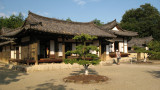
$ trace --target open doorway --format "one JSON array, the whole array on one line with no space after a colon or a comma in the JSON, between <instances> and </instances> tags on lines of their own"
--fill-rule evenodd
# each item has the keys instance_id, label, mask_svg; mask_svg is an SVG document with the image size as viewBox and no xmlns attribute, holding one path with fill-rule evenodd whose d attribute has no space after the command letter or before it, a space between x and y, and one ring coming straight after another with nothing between
<instances>
[{"instance_id":1,"label":"open doorway","mask_svg":"<svg viewBox=\"0 0 160 90\"><path fill-rule=\"evenodd\" d=\"M50 44L49 41L40 41L39 50L40 48L40 53L39 58L49 58L50 45L48 44Z\"/></svg>"},{"instance_id":2,"label":"open doorway","mask_svg":"<svg viewBox=\"0 0 160 90\"><path fill-rule=\"evenodd\" d=\"M119 49L119 42L116 41L114 45L115 45L115 53L117 49L118 51Z\"/></svg>"},{"instance_id":3,"label":"open doorway","mask_svg":"<svg viewBox=\"0 0 160 90\"><path fill-rule=\"evenodd\" d=\"M67 42L66 44L65 42L65 52L70 51L72 51L72 43ZM70 55L66 55L65 57L66 57Z\"/></svg>"}]
</instances>

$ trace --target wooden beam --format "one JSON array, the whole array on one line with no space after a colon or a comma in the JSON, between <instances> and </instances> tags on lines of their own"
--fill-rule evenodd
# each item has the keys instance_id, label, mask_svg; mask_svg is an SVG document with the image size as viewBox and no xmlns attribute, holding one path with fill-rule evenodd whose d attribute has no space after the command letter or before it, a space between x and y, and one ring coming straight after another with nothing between
<instances>
[{"instance_id":1,"label":"wooden beam","mask_svg":"<svg viewBox=\"0 0 160 90\"><path fill-rule=\"evenodd\" d=\"M99 58L101 58L101 40L99 38Z\"/></svg>"},{"instance_id":2,"label":"wooden beam","mask_svg":"<svg viewBox=\"0 0 160 90\"><path fill-rule=\"evenodd\" d=\"M62 50L63 54L62 59L65 59L65 41L63 36L62 41Z\"/></svg>"},{"instance_id":3,"label":"wooden beam","mask_svg":"<svg viewBox=\"0 0 160 90\"><path fill-rule=\"evenodd\" d=\"M104 50L104 54L103 52L104 57L103 60L106 60L106 55L107 57L106 52L106 44L104 44L103 46Z\"/></svg>"},{"instance_id":4,"label":"wooden beam","mask_svg":"<svg viewBox=\"0 0 160 90\"><path fill-rule=\"evenodd\" d=\"M34 59L35 57L35 65L38 65L38 48L39 40L35 40L34 45L35 51L34 49L35 54Z\"/></svg>"},{"instance_id":5,"label":"wooden beam","mask_svg":"<svg viewBox=\"0 0 160 90\"><path fill-rule=\"evenodd\" d=\"M58 58L58 48L59 50L58 42L58 38L55 38L55 58Z\"/></svg>"}]
</instances>

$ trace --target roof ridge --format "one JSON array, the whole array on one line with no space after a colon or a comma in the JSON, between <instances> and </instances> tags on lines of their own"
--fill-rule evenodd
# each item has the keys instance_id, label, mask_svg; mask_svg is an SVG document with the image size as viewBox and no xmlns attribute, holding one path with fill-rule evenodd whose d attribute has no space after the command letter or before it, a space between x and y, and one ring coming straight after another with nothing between
<instances>
[{"instance_id":1,"label":"roof ridge","mask_svg":"<svg viewBox=\"0 0 160 90\"><path fill-rule=\"evenodd\" d=\"M115 18L114 20L102 25L103 26L110 24L112 24L114 22L118 23L117 22Z\"/></svg>"},{"instance_id":2,"label":"roof ridge","mask_svg":"<svg viewBox=\"0 0 160 90\"><path fill-rule=\"evenodd\" d=\"M95 23L93 21L87 22L77 22L73 21L69 22L69 21L62 20L55 18L51 18L39 15L34 13L30 11L28 11L28 15L27 19L30 15L33 16L34 16L44 19L57 21L66 23L79 24L90 24Z\"/></svg>"},{"instance_id":3,"label":"roof ridge","mask_svg":"<svg viewBox=\"0 0 160 90\"><path fill-rule=\"evenodd\" d=\"M100 27L102 26L99 26L93 23L93 25L97 28L98 28L103 31L108 33L116 37L118 36L116 36L112 33L110 31L106 30L103 28Z\"/></svg>"},{"instance_id":4,"label":"roof ridge","mask_svg":"<svg viewBox=\"0 0 160 90\"><path fill-rule=\"evenodd\" d=\"M11 32L16 31L22 28L23 27L13 28L2 27L1 32L2 30L2 34L10 33ZM6 32L6 30L7 30L7 31Z\"/></svg>"}]
</instances>

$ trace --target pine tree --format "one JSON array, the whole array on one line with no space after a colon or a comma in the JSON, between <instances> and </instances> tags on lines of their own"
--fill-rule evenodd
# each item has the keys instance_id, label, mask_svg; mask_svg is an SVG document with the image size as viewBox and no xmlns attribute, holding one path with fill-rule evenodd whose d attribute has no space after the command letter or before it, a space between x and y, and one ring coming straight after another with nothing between
<instances>
[{"instance_id":1,"label":"pine tree","mask_svg":"<svg viewBox=\"0 0 160 90\"><path fill-rule=\"evenodd\" d=\"M81 42L84 44L76 46L76 50L72 51L67 51L66 54L69 55L74 54L78 54L79 57L76 59L65 59L64 61L67 65L68 63L72 64L77 63L80 65L83 65L85 70L85 75L88 75L88 69L89 65L94 65L99 64L100 61L97 55L95 54L90 53L90 49L91 50L95 51L94 50L98 51L98 48L95 46L91 45L87 46L86 43L87 41L97 39L97 37L95 36L93 36L85 34L80 34L82 35L78 35L73 38L73 39ZM86 59L88 58L91 58L91 60Z\"/></svg>"}]
</instances>

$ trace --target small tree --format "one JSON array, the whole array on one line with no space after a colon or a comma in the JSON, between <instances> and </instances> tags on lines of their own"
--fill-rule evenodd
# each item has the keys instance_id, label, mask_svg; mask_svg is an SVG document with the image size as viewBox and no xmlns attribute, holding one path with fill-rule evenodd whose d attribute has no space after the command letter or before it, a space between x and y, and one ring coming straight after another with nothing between
<instances>
[{"instance_id":1,"label":"small tree","mask_svg":"<svg viewBox=\"0 0 160 90\"><path fill-rule=\"evenodd\" d=\"M68 17L66 20L66 21L71 22L73 21Z\"/></svg>"},{"instance_id":2,"label":"small tree","mask_svg":"<svg viewBox=\"0 0 160 90\"><path fill-rule=\"evenodd\" d=\"M98 26L102 26L104 23L99 20L97 18L93 20L94 24L96 24Z\"/></svg>"},{"instance_id":3,"label":"small tree","mask_svg":"<svg viewBox=\"0 0 160 90\"><path fill-rule=\"evenodd\" d=\"M99 64L100 60L99 60L97 55L95 54L90 53L91 50L95 51L94 50L98 51L98 48L95 46L91 45L87 46L86 43L89 39L90 40L97 39L97 37L85 34L80 34L82 35L78 35L73 38L74 40L81 41L82 43L82 45L80 45L76 46L76 50L72 51L67 51L66 54L69 55L74 54L78 54L79 57L75 59L65 59L64 61L67 65L68 63L72 64L77 63L84 66L85 71L85 75L88 75L88 69L89 65L94 65ZM90 60L87 58L91 58Z\"/></svg>"}]
</instances>

